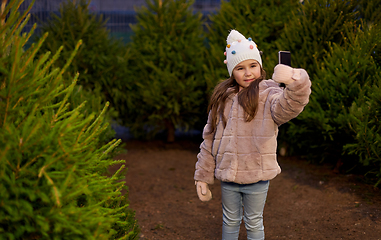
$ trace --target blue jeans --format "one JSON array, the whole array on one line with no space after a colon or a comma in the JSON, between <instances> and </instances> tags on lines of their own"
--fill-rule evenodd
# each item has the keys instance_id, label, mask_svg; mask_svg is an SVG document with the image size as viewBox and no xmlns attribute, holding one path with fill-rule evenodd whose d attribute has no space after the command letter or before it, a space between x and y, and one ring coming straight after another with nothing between
<instances>
[{"instance_id":1,"label":"blue jeans","mask_svg":"<svg viewBox=\"0 0 381 240\"><path fill-rule=\"evenodd\" d=\"M222 236L222 240L237 240L239 235L239 231L242 219L243 211L244 213L244 220L247 233L247 240L255 240L264 239L263 212L266 200L269 185L269 181L261 181L253 184L240 184L229 182L221 182L222 198L223 219Z\"/></svg>"}]
</instances>

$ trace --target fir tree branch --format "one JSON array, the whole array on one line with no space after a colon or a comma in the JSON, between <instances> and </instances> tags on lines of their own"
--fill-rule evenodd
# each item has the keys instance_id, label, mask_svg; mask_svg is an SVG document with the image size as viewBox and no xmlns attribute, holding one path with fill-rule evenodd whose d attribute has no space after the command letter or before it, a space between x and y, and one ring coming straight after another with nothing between
<instances>
[{"instance_id":1,"label":"fir tree branch","mask_svg":"<svg viewBox=\"0 0 381 240\"><path fill-rule=\"evenodd\" d=\"M58 118L58 116L61 112L63 110L64 106L72 92L73 92L74 88L74 86L75 86L78 79L79 73L77 73L71 85L68 87L67 92L64 98L61 103L61 105L57 111L56 115L55 113L55 118Z\"/></svg>"},{"instance_id":2,"label":"fir tree branch","mask_svg":"<svg viewBox=\"0 0 381 240\"><path fill-rule=\"evenodd\" d=\"M106 155L121 143L121 139L118 139L117 141L110 146L107 150L103 152L101 156L100 155L99 159L102 159L104 155ZM115 141L115 139L112 140Z\"/></svg>"},{"instance_id":3,"label":"fir tree branch","mask_svg":"<svg viewBox=\"0 0 381 240\"><path fill-rule=\"evenodd\" d=\"M40 71L38 75L36 77L43 75L58 58L60 54L63 49L63 46L61 46L56 52L52 58L48 63L49 64L46 64L42 71ZM34 74L33 72L33 76L35 76L35 74L38 69L35 69ZM46 36L47 38L47 33Z\"/></svg>"},{"instance_id":4,"label":"fir tree branch","mask_svg":"<svg viewBox=\"0 0 381 240\"><path fill-rule=\"evenodd\" d=\"M45 171L46 166L43 166L40 171L38 175L39 178L41 178L42 174L45 176L48 181L49 184L52 185L57 205L58 206L60 207L61 205L60 199L60 195L58 190L53 181L48 175Z\"/></svg>"},{"instance_id":5,"label":"fir tree branch","mask_svg":"<svg viewBox=\"0 0 381 240\"><path fill-rule=\"evenodd\" d=\"M7 1L8 0L2 0L0 12L1 19L0 20L0 24L1 28L3 25L4 27L5 21L6 16L4 15L3 15Z\"/></svg>"},{"instance_id":6,"label":"fir tree branch","mask_svg":"<svg viewBox=\"0 0 381 240\"><path fill-rule=\"evenodd\" d=\"M78 143L82 135L85 133L86 129L88 126L90 122L94 117L94 114L91 114L91 116L90 114L86 120L85 119L86 123L79 133L77 138L75 144L79 144Z\"/></svg>"},{"instance_id":7,"label":"fir tree branch","mask_svg":"<svg viewBox=\"0 0 381 240\"><path fill-rule=\"evenodd\" d=\"M27 67L28 65L29 67L30 62L34 60L36 54L40 48L43 42L44 42L48 35L48 33L47 33L38 41L37 46L32 47L33 51L29 56L29 57L26 61L23 67L24 68L21 68L20 72L24 72ZM35 69L35 70L36 71L38 68Z\"/></svg>"},{"instance_id":8,"label":"fir tree branch","mask_svg":"<svg viewBox=\"0 0 381 240\"><path fill-rule=\"evenodd\" d=\"M33 163L45 153L48 151L45 151L49 148L47 147L42 151L43 152L39 154L25 164L19 169L19 172L25 171L23 170L25 169L30 165Z\"/></svg>"},{"instance_id":9,"label":"fir tree branch","mask_svg":"<svg viewBox=\"0 0 381 240\"><path fill-rule=\"evenodd\" d=\"M33 34L37 26L36 22L35 25L34 23L31 29L29 33L28 31L28 34L26 34L24 33L23 37L25 40L24 45L23 43L22 47L25 47L25 45L29 40L30 38Z\"/></svg>"},{"instance_id":10,"label":"fir tree branch","mask_svg":"<svg viewBox=\"0 0 381 240\"><path fill-rule=\"evenodd\" d=\"M105 114L106 110L109 106L109 102L106 102L105 106L100 114L95 120L92 124L86 131L86 133L93 129L97 124L98 126L98 123Z\"/></svg>"},{"instance_id":11,"label":"fir tree branch","mask_svg":"<svg viewBox=\"0 0 381 240\"><path fill-rule=\"evenodd\" d=\"M60 73L60 75L62 75L70 65L74 57L78 51L78 50L82 43L82 40L79 40L75 47L74 51L71 54L69 58L66 63L62 69Z\"/></svg>"},{"instance_id":12,"label":"fir tree branch","mask_svg":"<svg viewBox=\"0 0 381 240\"><path fill-rule=\"evenodd\" d=\"M25 99L24 98L24 97L21 96L12 108L13 109L15 109L19 102L20 102Z\"/></svg>"},{"instance_id":13,"label":"fir tree branch","mask_svg":"<svg viewBox=\"0 0 381 240\"><path fill-rule=\"evenodd\" d=\"M12 32L8 35L11 37L15 35L16 30L18 30L20 26L20 25L23 20L27 15L31 9L35 1L36 0L33 0L31 4L28 6L27 11L26 9L21 17L19 17L19 21L17 22L13 28ZM14 10L14 11L18 11L23 1L19 1L19 2L15 9Z\"/></svg>"}]
</instances>

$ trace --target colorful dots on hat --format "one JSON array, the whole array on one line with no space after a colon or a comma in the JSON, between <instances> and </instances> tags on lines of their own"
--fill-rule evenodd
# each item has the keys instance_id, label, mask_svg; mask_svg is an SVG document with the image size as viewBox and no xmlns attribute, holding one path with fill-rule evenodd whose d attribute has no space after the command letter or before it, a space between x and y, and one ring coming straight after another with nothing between
<instances>
[{"instance_id":1,"label":"colorful dots on hat","mask_svg":"<svg viewBox=\"0 0 381 240\"><path fill-rule=\"evenodd\" d=\"M233 49L232 54L236 54L236 50L235 52Z\"/></svg>"},{"instance_id":2,"label":"colorful dots on hat","mask_svg":"<svg viewBox=\"0 0 381 240\"><path fill-rule=\"evenodd\" d=\"M227 48L230 48L231 45L229 44L228 43Z\"/></svg>"},{"instance_id":3,"label":"colorful dots on hat","mask_svg":"<svg viewBox=\"0 0 381 240\"><path fill-rule=\"evenodd\" d=\"M227 60L224 60L224 64L227 64Z\"/></svg>"},{"instance_id":4,"label":"colorful dots on hat","mask_svg":"<svg viewBox=\"0 0 381 240\"><path fill-rule=\"evenodd\" d=\"M227 52L224 52L225 57L227 54Z\"/></svg>"},{"instance_id":5,"label":"colorful dots on hat","mask_svg":"<svg viewBox=\"0 0 381 240\"><path fill-rule=\"evenodd\" d=\"M236 40L239 42L241 42L241 39Z\"/></svg>"},{"instance_id":6,"label":"colorful dots on hat","mask_svg":"<svg viewBox=\"0 0 381 240\"><path fill-rule=\"evenodd\" d=\"M250 49L253 49L255 47L252 45L250 45Z\"/></svg>"},{"instance_id":7,"label":"colorful dots on hat","mask_svg":"<svg viewBox=\"0 0 381 240\"><path fill-rule=\"evenodd\" d=\"M249 36L248 41L252 41L252 38L250 37Z\"/></svg>"}]
</instances>

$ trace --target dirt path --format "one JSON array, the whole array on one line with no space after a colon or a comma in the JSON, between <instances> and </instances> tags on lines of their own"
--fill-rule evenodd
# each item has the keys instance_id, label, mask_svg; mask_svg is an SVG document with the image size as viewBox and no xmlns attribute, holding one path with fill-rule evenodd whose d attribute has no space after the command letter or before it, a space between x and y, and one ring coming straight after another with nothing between
<instances>
[{"instance_id":1,"label":"dirt path","mask_svg":"<svg viewBox=\"0 0 381 240\"><path fill-rule=\"evenodd\" d=\"M357 177L333 174L330 168L310 165L303 161L291 158L279 158L279 162L282 168L282 173L271 181L264 216L266 240L279 239L349 239L374 240L381 239L381 191L355 181ZM129 187L130 207L134 209L141 229L140 239L144 240L159 239L173 240L177 239L186 240L214 240L221 239L221 227L222 223L221 208L220 185L218 181L210 187L214 197L210 202L204 203L199 200L196 193L193 179L194 167L198 150L198 144L185 141L170 145L159 142L151 142L145 143L133 141L126 143L127 153L119 155L118 159L125 159L128 170L126 177L126 183ZM240 239L246 239L245 229L241 225Z\"/></svg>"}]
</instances>

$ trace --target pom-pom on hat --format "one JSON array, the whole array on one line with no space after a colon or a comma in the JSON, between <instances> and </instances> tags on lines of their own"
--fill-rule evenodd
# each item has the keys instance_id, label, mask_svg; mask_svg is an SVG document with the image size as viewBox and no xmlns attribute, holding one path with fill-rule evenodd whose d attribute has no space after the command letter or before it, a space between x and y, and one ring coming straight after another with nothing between
<instances>
[{"instance_id":1,"label":"pom-pom on hat","mask_svg":"<svg viewBox=\"0 0 381 240\"><path fill-rule=\"evenodd\" d=\"M226 59L224 62L227 66L228 71L230 76L232 75L232 72L236 65L245 60L252 59L257 60L262 67L262 62L261 58L260 53L255 42L250 38L246 39L242 34L235 30L231 30L231 31L227 38L227 43L225 55L226 55Z\"/></svg>"}]
</instances>

